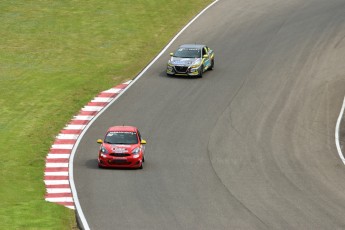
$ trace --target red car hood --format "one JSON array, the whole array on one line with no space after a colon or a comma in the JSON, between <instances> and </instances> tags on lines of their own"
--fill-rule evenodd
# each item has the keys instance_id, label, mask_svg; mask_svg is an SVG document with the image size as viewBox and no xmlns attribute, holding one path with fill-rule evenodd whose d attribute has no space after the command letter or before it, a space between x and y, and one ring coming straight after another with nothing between
<instances>
[{"instance_id":1,"label":"red car hood","mask_svg":"<svg viewBox=\"0 0 345 230\"><path fill-rule=\"evenodd\" d=\"M107 150L110 153L130 153L136 148L141 146L138 144L129 145L119 144L110 144L104 143L103 145Z\"/></svg>"}]
</instances>

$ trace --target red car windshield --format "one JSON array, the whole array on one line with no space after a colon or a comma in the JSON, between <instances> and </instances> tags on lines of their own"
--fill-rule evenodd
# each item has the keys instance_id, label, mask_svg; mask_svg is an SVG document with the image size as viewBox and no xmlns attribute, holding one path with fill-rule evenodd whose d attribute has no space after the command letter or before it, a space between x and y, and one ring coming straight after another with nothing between
<instances>
[{"instance_id":1,"label":"red car windshield","mask_svg":"<svg viewBox=\"0 0 345 230\"><path fill-rule=\"evenodd\" d=\"M137 144L138 142L137 133L135 132L108 132L105 138L104 142L110 144Z\"/></svg>"}]
</instances>

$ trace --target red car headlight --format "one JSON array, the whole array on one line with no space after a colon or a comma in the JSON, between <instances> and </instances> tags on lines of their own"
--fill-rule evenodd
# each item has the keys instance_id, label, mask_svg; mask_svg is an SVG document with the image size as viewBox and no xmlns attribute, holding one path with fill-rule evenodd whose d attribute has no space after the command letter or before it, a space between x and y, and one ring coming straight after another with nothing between
<instances>
[{"instance_id":1,"label":"red car headlight","mask_svg":"<svg viewBox=\"0 0 345 230\"><path fill-rule=\"evenodd\" d=\"M108 150L103 146L101 146L100 151L100 156L102 157L106 157L107 153L108 155Z\"/></svg>"},{"instance_id":2,"label":"red car headlight","mask_svg":"<svg viewBox=\"0 0 345 230\"><path fill-rule=\"evenodd\" d=\"M132 154L135 155L139 154L140 150L140 147L138 147L132 150Z\"/></svg>"}]
</instances>

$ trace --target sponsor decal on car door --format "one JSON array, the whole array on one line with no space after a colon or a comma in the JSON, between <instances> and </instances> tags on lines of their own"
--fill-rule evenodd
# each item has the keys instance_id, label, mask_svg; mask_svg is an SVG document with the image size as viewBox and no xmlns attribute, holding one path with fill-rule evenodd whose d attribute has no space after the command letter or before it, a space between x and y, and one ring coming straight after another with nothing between
<instances>
[{"instance_id":1,"label":"sponsor decal on car door","mask_svg":"<svg viewBox=\"0 0 345 230\"><path fill-rule=\"evenodd\" d=\"M212 65L211 64L209 49L206 47L204 47L203 50L203 55L205 55L205 54L209 56L206 58L204 58L204 64L205 62L204 67L205 68L207 68Z\"/></svg>"}]
</instances>

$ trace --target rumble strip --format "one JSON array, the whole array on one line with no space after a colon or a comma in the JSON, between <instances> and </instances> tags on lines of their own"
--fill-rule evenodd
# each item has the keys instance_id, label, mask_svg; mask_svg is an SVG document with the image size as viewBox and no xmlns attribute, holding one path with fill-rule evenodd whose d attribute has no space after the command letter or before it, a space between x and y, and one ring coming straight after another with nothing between
<instances>
[{"instance_id":1,"label":"rumble strip","mask_svg":"<svg viewBox=\"0 0 345 230\"><path fill-rule=\"evenodd\" d=\"M69 158L74 145L76 142L80 134L89 122L110 102L118 96L120 92L124 90L129 85L131 81L129 81L102 92L85 106L81 110L78 115L75 116L57 136L46 158L46 162L44 176L44 180L46 191L45 200L59 204L71 209L75 209L75 207L69 182Z\"/></svg>"}]
</instances>

